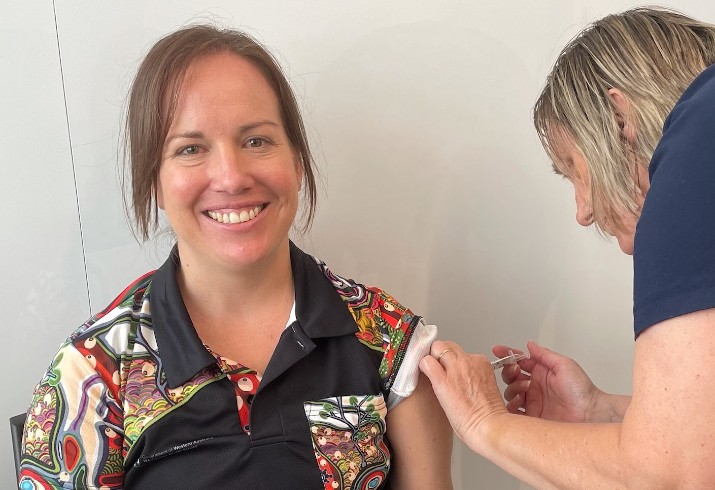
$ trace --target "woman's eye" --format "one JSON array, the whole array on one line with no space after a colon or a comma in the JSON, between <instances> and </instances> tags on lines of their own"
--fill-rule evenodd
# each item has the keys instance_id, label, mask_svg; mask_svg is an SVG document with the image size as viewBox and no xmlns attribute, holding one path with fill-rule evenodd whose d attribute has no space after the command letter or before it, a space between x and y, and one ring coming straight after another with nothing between
<instances>
[{"instance_id":1,"label":"woman's eye","mask_svg":"<svg viewBox=\"0 0 715 490\"><path fill-rule=\"evenodd\" d=\"M266 142L263 138L259 138L257 137L255 138L250 138L247 142L247 146L250 148L259 148L263 147L266 143Z\"/></svg>"},{"instance_id":2,"label":"woman's eye","mask_svg":"<svg viewBox=\"0 0 715 490\"><path fill-rule=\"evenodd\" d=\"M181 149L179 152L180 155L195 155L199 153L199 147L196 145L191 145Z\"/></svg>"}]
</instances>

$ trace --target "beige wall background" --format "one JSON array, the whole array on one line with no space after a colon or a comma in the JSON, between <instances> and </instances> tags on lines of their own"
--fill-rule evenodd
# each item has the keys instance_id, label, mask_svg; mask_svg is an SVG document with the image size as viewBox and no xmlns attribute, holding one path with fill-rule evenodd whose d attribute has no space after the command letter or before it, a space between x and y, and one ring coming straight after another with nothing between
<instances>
[{"instance_id":1,"label":"beige wall background","mask_svg":"<svg viewBox=\"0 0 715 490\"><path fill-rule=\"evenodd\" d=\"M188 22L206 20L247 30L276 51L299 95L321 174L320 208L311 234L295 238L306 250L324 259L336 272L385 289L440 328L441 336L459 341L470 351L487 353L494 342L522 345L530 338L578 359L602 388L618 392L630 391L633 342L631 320L632 262L612 243L576 225L574 200L569 183L554 177L530 122L530 109L560 48L589 21L637 4L619 0L513 0L508 2L411 0L233 0L152 2L50 1L25 2L5 0L0 24L0 143L0 219L4 226L0 243L5 349L0 361L5 383L0 404L0 420L25 411L33 389L61 341L92 312L99 311L134 278L163 262L168 244L158 241L139 247L124 222L117 175L118 144L126 91L142 54L158 37ZM457 442L454 451L453 475L456 489L525 487ZM0 488L12 488L14 473L8 429L0 446ZM705 0L682 0L669 5L697 17L715 22L715 4Z\"/></svg>"}]
</instances>

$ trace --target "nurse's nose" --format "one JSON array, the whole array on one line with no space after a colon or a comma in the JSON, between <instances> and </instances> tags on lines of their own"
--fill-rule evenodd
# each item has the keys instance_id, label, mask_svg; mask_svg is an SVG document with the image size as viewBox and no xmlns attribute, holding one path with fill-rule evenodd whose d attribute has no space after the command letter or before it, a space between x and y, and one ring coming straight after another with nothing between
<instances>
[{"instance_id":1,"label":"nurse's nose","mask_svg":"<svg viewBox=\"0 0 715 490\"><path fill-rule=\"evenodd\" d=\"M590 200L587 200L584 196L580 195L583 194L577 190L575 192L576 208L576 220L579 225L586 227L591 225L594 223L594 219L591 205Z\"/></svg>"}]
</instances>

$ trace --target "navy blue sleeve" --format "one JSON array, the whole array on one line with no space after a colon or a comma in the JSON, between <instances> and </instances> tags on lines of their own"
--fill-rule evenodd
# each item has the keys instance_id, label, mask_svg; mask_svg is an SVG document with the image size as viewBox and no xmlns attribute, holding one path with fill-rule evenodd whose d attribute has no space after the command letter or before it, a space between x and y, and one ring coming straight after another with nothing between
<instances>
[{"instance_id":1,"label":"navy blue sleeve","mask_svg":"<svg viewBox=\"0 0 715 490\"><path fill-rule=\"evenodd\" d=\"M715 307L715 64L702 73L685 92L666 121L662 138L655 151L649 169L651 183L637 228L634 247L634 327L636 337L645 329L664 320L701 310Z\"/></svg>"}]
</instances>

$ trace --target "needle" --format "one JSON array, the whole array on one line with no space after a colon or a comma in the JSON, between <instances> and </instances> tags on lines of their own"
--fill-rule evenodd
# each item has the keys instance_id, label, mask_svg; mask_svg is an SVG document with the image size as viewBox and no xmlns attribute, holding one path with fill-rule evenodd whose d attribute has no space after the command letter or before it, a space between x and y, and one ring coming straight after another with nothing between
<instances>
[{"instance_id":1,"label":"needle","mask_svg":"<svg viewBox=\"0 0 715 490\"><path fill-rule=\"evenodd\" d=\"M524 359L529 358L529 355L525 353L516 354L511 350L509 350L509 355L491 362L491 364L494 370L500 369L506 365L514 364L518 361Z\"/></svg>"}]
</instances>

